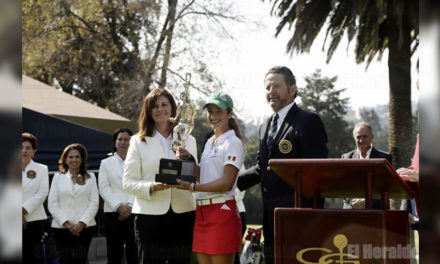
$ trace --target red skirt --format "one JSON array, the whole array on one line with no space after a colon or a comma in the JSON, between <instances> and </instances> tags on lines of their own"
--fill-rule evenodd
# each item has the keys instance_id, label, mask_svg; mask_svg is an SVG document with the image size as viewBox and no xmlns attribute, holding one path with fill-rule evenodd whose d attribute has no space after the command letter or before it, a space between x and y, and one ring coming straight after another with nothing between
<instances>
[{"instance_id":1,"label":"red skirt","mask_svg":"<svg viewBox=\"0 0 440 264\"><path fill-rule=\"evenodd\" d=\"M215 255L222 254L228 254L240 252L242 239L241 220L238 209L237 209L235 200L229 200L223 203L201 206L197 205L196 212L196 217L193 240L193 252Z\"/></svg>"}]
</instances>

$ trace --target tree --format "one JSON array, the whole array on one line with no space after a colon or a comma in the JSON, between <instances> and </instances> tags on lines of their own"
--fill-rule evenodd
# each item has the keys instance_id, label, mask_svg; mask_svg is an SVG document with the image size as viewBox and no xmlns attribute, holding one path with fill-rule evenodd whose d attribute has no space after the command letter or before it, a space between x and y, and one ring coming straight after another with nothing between
<instances>
[{"instance_id":1,"label":"tree","mask_svg":"<svg viewBox=\"0 0 440 264\"><path fill-rule=\"evenodd\" d=\"M346 89L335 89L334 84L337 80L337 76L330 78L321 76L321 70L316 70L315 72L305 77L306 85L304 88L298 88L298 95L301 99L299 106L304 109L318 114L321 118L325 126L328 138L328 157L333 158L340 158L342 154L352 149L353 143L353 137L347 123L344 119L349 98L341 98L341 94Z\"/></svg>"},{"instance_id":2,"label":"tree","mask_svg":"<svg viewBox=\"0 0 440 264\"><path fill-rule=\"evenodd\" d=\"M234 15L223 2L209 3L192 0L181 1L169 0L165 3L149 0L115 0L97 1L77 0L73 1L61 0L52 1L46 0L25 0L22 7L23 19L22 27L23 37L23 73L51 85L58 86L64 91L133 119L137 118L143 98L152 88L161 87L171 88L182 86L181 75L188 71L193 73L192 87L206 93L221 87L221 82L210 72L207 61L213 59L208 55L195 52L192 48L196 45L191 40L198 30L195 17L202 18L208 21L215 20L219 26L222 19L238 21L238 16ZM179 60L184 63L172 63ZM194 85L203 82L203 85Z\"/></svg>"},{"instance_id":3,"label":"tree","mask_svg":"<svg viewBox=\"0 0 440 264\"><path fill-rule=\"evenodd\" d=\"M327 61L329 61L343 36L346 32L350 43L356 35L356 43L355 54L357 63L366 62L367 66L377 56L380 60L384 52L388 49L388 57L390 96L389 107L390 111L389 124L389 150L393 156L393 163L398 167L408 165L412 154L410 148L412 124L411 105L411 57L418 45L418 19L419 5L417 0L380 0L376 1L364 0L353 1L333 0L312 0L306 1L296 0L273 0L272 12L282 18L276 29L276 36L288 25L289 30L294 23L294 32L287 44L287 49L290 53L297 52L309 52L310 48L321 29L326 24L326 39L330 37L330 43L327 48Z\"/></svg>"},{"instance_id":4,"label":"tree","mask_svg":"<svg viewBox=\"0 0 440 264\"><path fill-rule=\"evenodd\" d=\"M22 30L23 34L23 70L25 74L51 85L58 85L64 91L72 94L103 107L107 107L116 112L125 114L131 118L133 113L138 111L137 107L122 110L123 106L118 106L115 102L111 103L111 99L116 97L119 89L129 90L137 97L131 98L131 102L142 101L136 92L136 88L133 84L133 80L138 80L142 75L144 64L149 60L142 60L141 49L149 50L149 46L141 47L140 36L144 34L147 39L156 35L160 5L150 1L125 1L121 0L97 1L67 1L63 0L53 1L44 0L36 1L27 0L23 2L22 12L23 16Z\"/></svg>"}]
</instances>

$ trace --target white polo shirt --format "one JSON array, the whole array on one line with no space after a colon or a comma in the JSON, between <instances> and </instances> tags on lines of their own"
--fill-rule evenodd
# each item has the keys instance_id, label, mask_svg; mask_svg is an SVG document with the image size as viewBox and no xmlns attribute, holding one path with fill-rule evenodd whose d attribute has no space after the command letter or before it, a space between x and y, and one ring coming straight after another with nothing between
<instances>
[{"instance_id":1,"label":"white polo shirt","mask_svg":"<svg viewBox=\"0 0 440 264\"><path fill-rule=\"evenodd\" d=\"M240 139L236 136L235 131L231 129L226 132L216 139L213 144L213 138L211 138L206 142L204 150L201 157L200 168L200 183L202 184L214 181L223 177L224 170L224 166L230 164L234 166L239 170L244 162L244 148ZM231 196L235 195L235 190L237 182L237 177L231 190L224 192L200 192L196 194L196 198L199 199L211 198L221 196Z\"/></svg>"}]
</instances>

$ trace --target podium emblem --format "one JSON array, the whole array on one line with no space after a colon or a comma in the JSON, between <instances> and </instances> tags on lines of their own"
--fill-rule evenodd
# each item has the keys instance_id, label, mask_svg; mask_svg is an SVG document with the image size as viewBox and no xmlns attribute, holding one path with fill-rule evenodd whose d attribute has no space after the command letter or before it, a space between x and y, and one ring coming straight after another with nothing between
<instances>
[{"instance_id":1,"label":"podium emblem","mask_svg":"<svg viewBox=\"0 0 440 264\"><path fill-rule=\"evenodd\" d=\"M324 264L335 263L344 264L342 263L349 264L360 264L359 256L344 253L344 248L346 248L348 244L348 240L346 236L342 234L339 234L334 237L333 242L334 246L338 249L339 253L332 253L333 251L329 249L325 248L306 248L299 251L296 256L297 260L301 263L306 264ZM317 262L314 262L310 260L304 260L304 254L311 251L322 251L328 253L319 258Z\"/></svg>"},{"instance_id":2,"label":"podium emblem","mask_svg":"<svg viewBox=\"0 0 440 264\"><path fill-rule=\"evenodd\" d=\"M279 142L279 149L281 153L286 154L290 153L291 152L293 147L292 148L292 143L288 140L287 140L284 139Z\"/></svg>"}]
</instances>

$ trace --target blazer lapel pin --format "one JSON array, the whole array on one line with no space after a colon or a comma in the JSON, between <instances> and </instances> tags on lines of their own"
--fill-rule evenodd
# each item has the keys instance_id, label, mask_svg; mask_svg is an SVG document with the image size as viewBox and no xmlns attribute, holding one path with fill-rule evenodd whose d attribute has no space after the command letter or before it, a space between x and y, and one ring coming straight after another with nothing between
<instances>
[{"instance_id":1,"label":"blazer lapel pin","mask_svg":"<svg viewBox=\"0 0 440 264\"><path fill-rule=\"evenodd\" d=\"M34 179L36 176L36 172L33 170L29 170L28 172L27 170L26 176L27 174L27 178L32 179Z\"/></svg>"}]
</instances>

